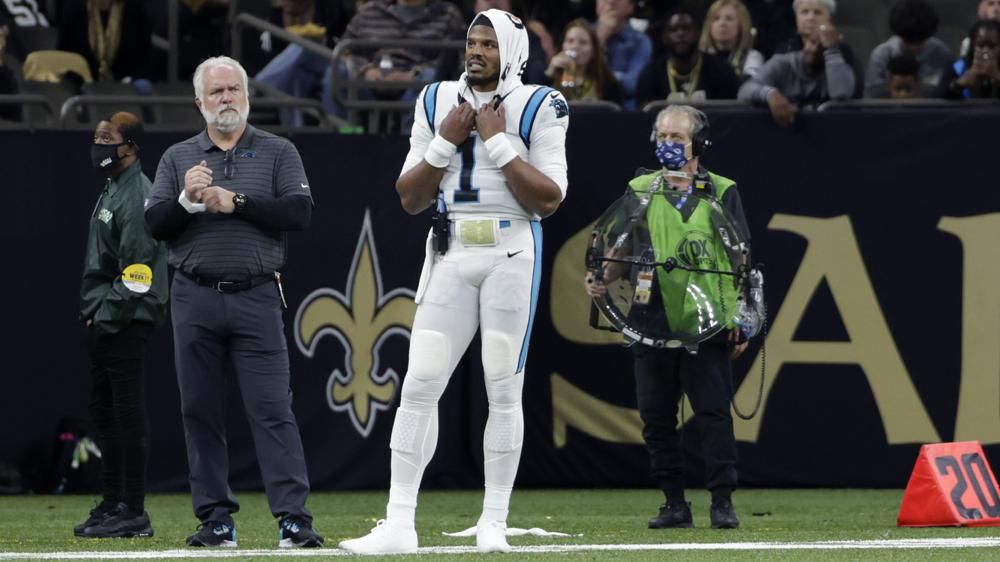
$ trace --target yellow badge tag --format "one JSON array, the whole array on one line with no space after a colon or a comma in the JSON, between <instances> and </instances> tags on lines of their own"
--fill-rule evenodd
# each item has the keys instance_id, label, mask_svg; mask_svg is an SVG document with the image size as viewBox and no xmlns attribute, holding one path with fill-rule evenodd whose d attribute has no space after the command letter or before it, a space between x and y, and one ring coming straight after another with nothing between
<instances>
[{"instance_id":1,"label":"yellow badge tag","mask_svg":"<svg viewBox=\"0 0 1000 562\"><path fill-rule=\"evenodd\" d=\"M147 293L151 288L153 278L153 274L151 268L144 264L133 264L126 267L122 273L122 281L126 288L135 293Z\"/></svg>"},{"instance_id":2,"label":"yellow badge tag","mask_svg":"<svg viewBox=\"0 0 1000 562\"><path fill-rule=\"evenodd\" d=\"M654 277L653 268L642 268L638 273L637 278L636 287L634 295L634 303L644 305L649 304Z\"/></svg>"},{"instance_id":3,"label":"yellow badge tag","mask_svg":"<svg viewBox=\"0 0 1000 562\"><path fill-rule=\"evenodd\" d=\"M484 219L480 220L465 220L459 221L459 237L463 245L468 246L496 246L498 237L496 231L497 225L497 221L493 219Z\"/></svg>"}]
</instances>

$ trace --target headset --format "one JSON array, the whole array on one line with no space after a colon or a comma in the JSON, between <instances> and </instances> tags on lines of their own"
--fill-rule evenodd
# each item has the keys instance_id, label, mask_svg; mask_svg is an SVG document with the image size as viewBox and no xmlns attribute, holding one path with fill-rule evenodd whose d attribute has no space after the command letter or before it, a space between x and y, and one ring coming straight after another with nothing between
<instances>
[{"instance_id":1,"label":"headset","mask_svg":"<svg viewBox=\"0 0 1000 562\"><path fill-rule=\"evenodd\" d=\"M702 128L695 133L692 138L692 157L697 158L702 157L713 144L710 138L710 125L706 113L696 109L697 114L699 119L703 124ZM656 143L657 127L660 118L658 116L652 127L650 138L650 142Z\"/></svg>"}]
</instances>

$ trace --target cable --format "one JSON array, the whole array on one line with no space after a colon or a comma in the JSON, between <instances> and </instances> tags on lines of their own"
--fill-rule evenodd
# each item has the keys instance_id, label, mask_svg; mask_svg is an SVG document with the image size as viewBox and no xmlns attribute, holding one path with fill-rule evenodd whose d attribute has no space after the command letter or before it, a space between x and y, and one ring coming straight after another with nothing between
<instances>
[{"instance_id":1,"label":"cable","mask_svg":"<svg viewBox=\"0 0 1000 562\"><path fill-rule=\"evenodd\" d=\"M740 410L735 401L735 387L733 390L731 401L734 411L739 418L745 420L750 420L756 416L762 404L763 392L765 383L766 363L766 345L768 334L768 321L766 300L762 299L763 313L764 317L763 332L763 338L761 348L761 368L760 381L756 403L749 414L743 414Z\"/></svg>"}]
</instances>

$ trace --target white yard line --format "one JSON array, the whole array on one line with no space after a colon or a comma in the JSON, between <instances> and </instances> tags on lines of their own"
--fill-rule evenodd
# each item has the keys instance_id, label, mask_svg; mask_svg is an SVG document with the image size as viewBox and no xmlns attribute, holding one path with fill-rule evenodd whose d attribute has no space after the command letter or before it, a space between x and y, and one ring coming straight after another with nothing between
<instances>
[{"instance_id":1,"label":"white yard line","mask_svg":"<svg viewBox=\"0 0 1000 562\"><path fill-rule=\"evenodd\" d=\"M929 538L917 539L800 542L746 542L700 543L616 544L540 545L514 547L513 553L563 553L583 551L644 551L763 550L851 550L918 549L992 548L1000 547L1000 538ZM224 558L248 557L355 556L335 548L319 549L278 549L270 550L254 549L195 549L152 551L89 551L0 553L0 560L23 560L27 559L62 560ZM477 552L473 546L420 547L419 554L473 554Z\"/></svg>"}]
</instances>

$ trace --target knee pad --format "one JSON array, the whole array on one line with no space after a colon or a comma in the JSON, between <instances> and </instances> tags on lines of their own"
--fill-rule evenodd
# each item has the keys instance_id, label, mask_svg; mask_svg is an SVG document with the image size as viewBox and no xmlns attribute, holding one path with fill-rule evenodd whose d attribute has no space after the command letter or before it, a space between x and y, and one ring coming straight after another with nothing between
<instances>
[{"instance_id":1,"label":"knee pad","mask_svg":"<svg viewBox=\"0 0 1000 562\"><path fill-rule=\"evenodd\" d=\"M390 437L390 449L402 453L415 453L417 441L422 441L430 423L430 416L436 415L436 412L424 413L398 408Z\"/></svg>"},{"instance_id":2,"label":"knee pad","mask_svg":"<svg viewBox=\"0 0 1000 562\"><path fill-rule=\"evenodd\" d=\"M451 352L450 342L447 336L441 332L429 330L416 330L411 335L409 355L409 363L407 375L422 381L434 381L447 378L449 372Z\"/></svg>"},{"instance_id":3,"label":"knee pad","mask_svg":"<svg viewBox=\"0 0 1000 562\"><path fill-rule=\"evenodd\" d=\"M482 333L482 359L485 377L488 381L495 381L513 375L516 368L514 351L511 338L504 333L494 330L489 330Z\"/></svg>"}]
</instances>

